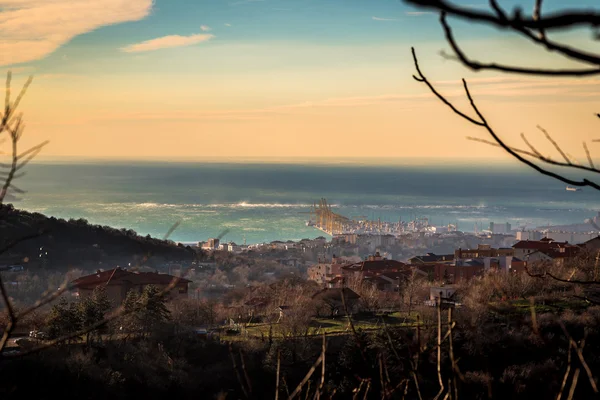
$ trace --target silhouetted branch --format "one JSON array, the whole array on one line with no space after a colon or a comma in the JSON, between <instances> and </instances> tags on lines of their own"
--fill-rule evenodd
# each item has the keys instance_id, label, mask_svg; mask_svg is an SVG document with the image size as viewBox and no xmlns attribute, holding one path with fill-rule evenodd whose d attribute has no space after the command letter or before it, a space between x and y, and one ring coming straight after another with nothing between
<instances>
[{"instance_id":1,"label":"silhouetted branch","mask_svg":"<svg viewBox=\"0 0 600 400\"><path fill-rule=\"evenodd\" d=\"M589 150L587 146L586 142L583 142L584 151L585 151L587 158L591 168L595 169L595 166Z\"/></svg>"},{"instance_id":2,"label":"silhouetted branch","mask_svg":"<svg viewBox=\"0 0 600 400\"><path fill-rule=\"evenodd\" d=\"M471 94L465 79L462 79L464 90L470 104L478 119L473 119L458 109L452 104L441 94L434 87L423 74L419 66L417 56L414 48L411 48L414 62L418 75L412 77L419 82L426 84L430 91L454 112L476 126L483 127L494 140L496 144L522 163L532 168L542 174L553 178L573 186L584 187L591 187L600 191L600 185L585 178L579 181L571 179L559 174L546 169L531 161L525 158L521 155L525 151L517 150L509 146L501 139L488 122L476 104ZM554 161L544 157L541 158L528 151L528 155L532 156L548 164L567 167L600 173L600 171L583 165Z\"/></svg>"},{"instance_id":3,"label":"silhouetted branch","mask_svg":"<svg viewBox=\"0 0 600 400\"><path fill-rule=\"evenodd\" d=\"M600 281L594 280L586 280L566 279L560 278L547 271L540 273L533 273L529 270L527 266L525 266L526 273L530 276L536 278L544 279L544 278L548 277L559 282L572 284L591 285L600 285Z\"/></svg>"},{"instance_id":4,"label":"silhouetted branch","mask_svg":"<svg viewBox=\"0 0 600 400\"><path fill-rule=\"evenodd\" d=\"M440 13L440 22L444 30L447 41L455 54L455 57L442 53L445 58L457 59L463 64L474 71L485 70L494 70L503 72L530 75L559 76L586 76L600 74L600 68L586 69L548 69L521 67L494 63L484 63L470 59L462 50L456 41L452 30L446 19L446 12Z\"/></svg>"},{"instance_id":5,"label":"silhouetted branch","mask_svg":"<svg viewBox=\"0 0 600 400\"><path fill-rule=\"evenodd\" d=\"M600 74L600 56L550 40L547 36L547 31L580 27L598 27L600 20L600 14L593 12L568 11L541 16L542 0L536 0L533 12L532 18L523 17L521 8L515 9L511 17L501 8L496 0L490 0L490 5L494 13L477 11L463 5L456 5L451 2L440 0L405 0L405 2L422 8L432 9L440 14L440 22L445 33L446 39L455 54L452 58L458 59L462 64L475 71L484 70L496 70L504 72L530 75L553 76L580 76ZM592 68L570 69L553 69L535 68L507 65L495 63L482 63L471 59L462 51L455 38L447 19L447 15L492 26L498 28L510 30L523 36L537 45L575 61L592 65Z\"/></svg>"},{"instance_id":6,"label":"silhouetted branch","mask_svg":"<svg viewBox=\"0 0 600 400\"><path fill-rule=\"evenodd\" d=\"M475 9L464 6L458 6L444 0L405 0L405 2L422 8L427 8L436 11L443 11L451 15L472 21L481 22L501 28L509 28L515 25L528 29L554 31L581 26L596 27L600 26L600 13L590 12L584 12L577 10L571 10L553 13L545 15L544 18L529 18L522 16L520 8L515 9L512 17L505 20L498 18L498 16L487 12L482 12Z\"/></svg>"},{"instance_id":7,"label":"silhouetted branch","mask_svg":"<svg viewBox=\"0 0 600 400\"><path fill-rule=\"evenodd\" d=\"M21 115L17 115L16 111L28 88L32 82L32 76L26 81L14 102L11 102L11 84L12 74L8 71L6 82L4 111L0 119L0 135L7 130L11 145L11 161L7 164L0 164L0 168L4 168L9 171L2 174L4 183L0 189L0 203L1 205L7 193L10 189L18 193L24 193L24 191L15 187L13 181L23 176L23 174L17 174L17 172L28 164L49 142L45 141L19 154L18 151L18 143L23 135L24 125Z\"/></svg>"}]
</instances>

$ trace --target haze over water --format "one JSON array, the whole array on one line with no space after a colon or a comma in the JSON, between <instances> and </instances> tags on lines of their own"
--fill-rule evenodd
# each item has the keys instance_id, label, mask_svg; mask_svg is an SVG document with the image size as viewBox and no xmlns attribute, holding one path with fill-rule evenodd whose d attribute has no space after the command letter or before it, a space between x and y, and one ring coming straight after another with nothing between
<instances>
[{"instance_id":1,"label":"haze over water","mask_svg":"<svg viewBox=\"0 0 600 400\"><path fill-rule=\"evenodd\" d=\"M595 215L598 209L597 193L591 190L568 192L563 184L522 167L488 166L482 163L465 167L457 166L367 166L348 163L323 165L235 163L158 163L113 161L101 163L39 163L31 165L19 186L28 191L20 200L13 202L16 207L64 218L84 218L95 224L132 229L143 235L150 234L160 238L176 220L182 223L171 237L174 241L192 242L214 237L226 228L230 230L224 239L228 241L255 243L276 240L296 240L321 236L321 232L305 225L310 205L324 196L338 212L349 217L365 217L389 221L408 220L415 217L428 217L434 225L458 223L460 231L474 231L475 223L487 230L490 220L499 223L510 222L513 226L579 223Z\"/></svg>"}]
</instances>

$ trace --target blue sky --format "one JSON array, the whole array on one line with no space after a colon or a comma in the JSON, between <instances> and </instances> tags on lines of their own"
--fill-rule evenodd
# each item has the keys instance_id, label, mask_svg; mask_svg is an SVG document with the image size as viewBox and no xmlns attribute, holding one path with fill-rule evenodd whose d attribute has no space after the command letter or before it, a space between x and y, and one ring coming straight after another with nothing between
<instances>
[{"instance_id":1,"label":"blue sky","mask_svg":"<svg viewBox=\"0 0 600 400\"><path fill-rule=\"evenodd\" d=\"M48 154L57 156L156 157L176 158L290 156L324 157L395 156L499 157L502 153L460 139L474 130L444 111L421 84L414 82L410 46L417 47L425 71L459 98L458 80L463 77L470 78L510 136L544 122L566 127L593 110L598 81L593 80L570 88L567 80L546 84L488 73L473 74L455 62L443 60L437 52L447 47L436 15L419 11L397 0L201 0L0 0L0 64L16 72L18 82L31 73L37 77L24 105L29 125L28 140L51 139ZM522 60L530 64L564 66L569 64L497 30L454 21L455 33L469 53L483 59ZM560 36L578 44L589 41L589 34L571 33ZM596 127L584 121L577 138L588 140ZM499 113L509 113L519 126L510 127ZM484 10L488 2L455 2ZM564 1L545 1L547 11L558 8ZM571 7L591 7L594 1L570 2ZM553 114L552 107L564 111L564 118ZM377 144L364 149L365 137ZM530 12L532 2L519 2ZM518 2L501 2L509 9ZM442 127L453 135L438 133Z\"/></svg>"}]
</instances>

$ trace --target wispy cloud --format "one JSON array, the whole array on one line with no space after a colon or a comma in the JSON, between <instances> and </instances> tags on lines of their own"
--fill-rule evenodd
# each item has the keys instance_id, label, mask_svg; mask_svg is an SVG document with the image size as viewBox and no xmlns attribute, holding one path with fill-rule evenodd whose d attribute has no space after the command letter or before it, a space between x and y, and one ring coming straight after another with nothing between
<instances>
[{"instance_id":1,"label":"wispy cloud","mask_svg":"<svg viewBox=\"0 0 600 400\"><path fill-rule=\"evenodd\" d=\"M123 47L120 51L131 53L150 51L167 48L187 46L208 41L215 36L211 34L196 34L188 36L171 35L153 39Z\"/></svg>"},{"instance_id":2,"label":"wispy cloud","mask_svg":"<svg viewBox=\"0 0 600 400\"><path fill-rule=\"evenodd\" d=\"M406 14L404 15L411 16L421 16L425 15L432 14L432 12L422 11L408 11L404 13Z\"/></svg>"},{"instance_id":3,"label":"wispy cloud","mask_svg":"<svg viewBox=\"0 0 600 400\"><path fill-rule=\"evenodd\" d=\"M201 25L201 27L200 27L203 32L206 32L211 30L211 27L210 27L206 25Z\"/></svg>"},{"instance_id":4,"label":"wispy cloud","mask_svg":"<svg viewBox=\"0 0 600 400\"><path fill-rule=\"evenodd\" d=\"M38 60L48 55L78 35L89 32L103 26L140 20L148 16L152 8L153 0L106 0L84 1L62 0L0 0L0 65L9 65Z\"/></svg>"},{"instance_id":5,"label":"wispy cloud","mask_svg":"<svg viewBox=\"0 0 600 400\"><path fill-rule=\"evenodd\" d=\"M224 26L229 27L233 26L229 23L225 23Z\"/></svg>"},{"instance_id":6,"label":"wispy cloud","mask_svg":"<svg viewBox=\"0 0 600 400\"><path fill-rule=\"evenodd\" d=\"M363 107L390 104L400 108L409 108L426 107L429 103L438 101L427 91L416 93L396 93L367 96L336 97L260 108L196 111L137 112L121 114L109 114L98 117L103 120L254 120L286 115L302 113L315 109ZM483 101L497 100L506 101L538 101L562 99L589 101L600 96L600 79L577 80L537 81L525 79L521 81L517 78L490 77L473 80L479 85L472 85L472 96ZM457 84L461 81L439 81L431 83L438 85L448 85L440 90L445 97L454 101L461 101L465 99L464 89Z\"/></svg>"},{"instance_id":7,"label":"wispy cloud","mask_svg":"<svg viewBox=\"0 0 600 400\"><path fill-rule=\"evenodd\" d=\"M373 16L372 19L372 20L379 21L398 21L398 19L392 18L385 18Z\"/></svg>"}]
</instances>

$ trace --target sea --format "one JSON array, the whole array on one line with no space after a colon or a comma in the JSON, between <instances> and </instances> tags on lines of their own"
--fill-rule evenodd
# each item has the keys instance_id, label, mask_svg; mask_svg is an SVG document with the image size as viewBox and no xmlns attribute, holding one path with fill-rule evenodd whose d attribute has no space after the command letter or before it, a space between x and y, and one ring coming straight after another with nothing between
<instances>
[{"instance_id":1,"label":"sea","mask_svg":"<svg viewBox=\"0 0 600 400\"><path fill-rule=\"evenodd\" d=\"M344 163L176 162L105 161L91 162L52 162L33 163L26 167L26 175L17 181L16 185L27 192L10 201L18 208L62 218L85 218L91 223L136 230L139 234L163 237L175 223L180 223L170 237L174 241L192 243L223 235L222 240L248 244L282 240L295 240L324 236L322 232L306 225L311 205L324 197L336 212L351 218L390 221L409 220L426 217L432 225L458 224L460 230L470 232L489 228L490 221L499 224L510 223L513 228L578 223L596 215L600 209L600 193L589 188L578 192L565 191L566 185L519 165L490 165L482 161L468 165L372 165L349 161Z\"/></svg>"}]
</instances>

